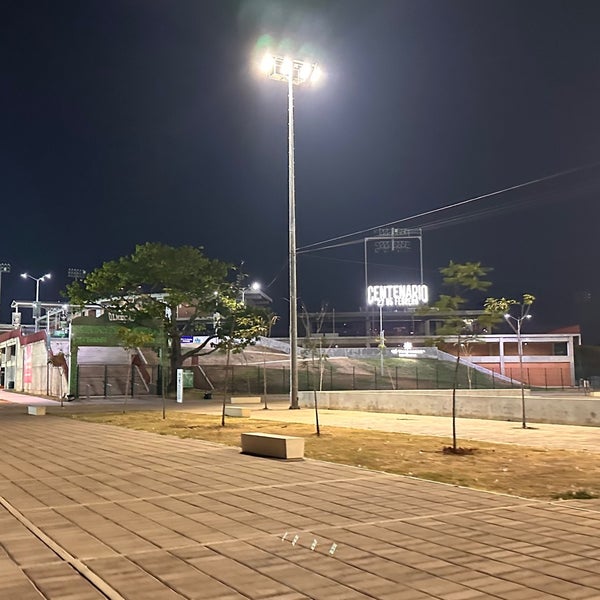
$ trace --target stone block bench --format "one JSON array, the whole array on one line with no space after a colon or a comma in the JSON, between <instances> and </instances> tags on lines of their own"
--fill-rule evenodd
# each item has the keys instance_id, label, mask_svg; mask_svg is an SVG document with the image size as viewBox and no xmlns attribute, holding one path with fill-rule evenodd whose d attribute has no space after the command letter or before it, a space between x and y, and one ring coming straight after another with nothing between
<instances>
[{"instance_id":1,"label":"stone block bench","mask_svg":"<svg viewBox=\"0 0 600 600\"><path fill-rule=\"evenodd\" d=\"M45 415L46 413L46 407L44 406L34 406L30 405L29 407L28 405L28 414L31 415Z\"/></svg>"},{"instance_id":2,"label":"stone block bench","mask_svg":"<svg viewBox=\"0 0 600 600\"><path fill-rule=\"evenodd\" d=\"M225 415L233 417L251 417L251 408L229 405L225 405Z\"/></svg>"},{"instance_id":3,"label":"stone block bench","mask_svg":"<svg viewBox=\"0 0 600 600\"><path fill-rule=\"evenodd\" d=\"M304 438L300 437L263 433L241 433L241 441L242 453L251 455L292 460L302 460L304 456Z\"/></svg>"},{"instance_id":4,"label":"stone block bench","mask_svg":"<svg viewBox=\"0 0 600 600\"><path fill-rule=\"evenodd\" d=\"M227 400L228 403L237 405L244 404L259 404L263 401L261 396L233 396Z\"/></svg>"}]
</instances>

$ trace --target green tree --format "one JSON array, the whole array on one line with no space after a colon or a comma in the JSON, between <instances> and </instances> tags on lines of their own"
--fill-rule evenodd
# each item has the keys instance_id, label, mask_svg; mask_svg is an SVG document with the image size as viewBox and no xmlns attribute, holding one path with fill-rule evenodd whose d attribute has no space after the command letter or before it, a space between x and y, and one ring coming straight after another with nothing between
<instances>
[{"instance_id":1,"label":"green tree","mask_svg":"<svg viewBox=\"0 0 600 600\"><path fill-rule=\"evenodd\" d=\"M420 311L429 313L433 312L438 313L443 320L442 325L437 329L438 343L445 343L448 337L455 339L456 355L452 392L452 436L453 442L451 450L454 454L458 451L456 429L456 394L461 356L464 354L466 348L476 340L477 332L482 329L491 327L497 317L490 313L485 313L476 318L461 314L469 300L469 296L474 292L484 292L491 286L491 282L485 279L491 268L482 266L480 262L457 263L450 261L448 265L439 269L443 279L443 285L450 293L441 295L436 302Z\"/></svg>"},{"instance_id":2,"label":"green tree","mask_svg":"<svg viewBox=\"0 0 600 600\"><path fill-rule=\"evenodd\" d=\"M523 348L521 335L523 322L531 318L530 310L535 298L532 294L524 293L520 302L514 299L498 298L488 297L484 303L484 307L488 314L496 316L498 319L503 317L517 336L517 342L520 371L521 405L522 403L522 428L527 429L526 416L526 408L524 386L523 353ZM516 309L516 315L512 314L514 306Z\"/></svg>"},{"instance_id":3,"label":"green tree","mask_svg":"<svg viewBox=\"0 0 600 600\"><path fill-rule=\"evenodd\" d=\"M237 284L231 282L232 265L205 257L201 249L190 246L173 247L159 243L137 245L133 254L105 263L87 275L83 281L74 281L66 290L73 305L97 304L110 314L123 320L124 325L121 331L122 342L127 346L146 345L150 338L147 333L136 334L135 328L141 326L158 328L166 342L171 374L169 389L175 388L177 370L190 356L207 354L220 350L242 349L268 330L268 316L265 310L240 305L236 300L239 295ZM206 336L202 344L195 348L182 351L181 336L199 334Z\"/></svg>"}]
</instances>

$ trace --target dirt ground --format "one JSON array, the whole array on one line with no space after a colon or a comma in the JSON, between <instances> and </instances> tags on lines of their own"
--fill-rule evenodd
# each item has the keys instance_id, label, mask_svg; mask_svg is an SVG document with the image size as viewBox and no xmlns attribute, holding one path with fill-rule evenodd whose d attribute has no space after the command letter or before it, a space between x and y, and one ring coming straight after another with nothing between
<instances>
[{"instance_id":1,"label":"dirt ground","mask_svg":"<svg viewBox=\"0 0 600 600\"><path fill-rule=\"evenodd\" d=\"M305 457L340 463L479 489L538 499L577 498L600 497L600 456L596 453L578 451L556 450L480 442L459 442L459 446L471 452L463 455L445 454L443 448L451 445L451 439L356 429L326 427L318 437L314 425L308 425L239 418L227 420L225 428L220 426L220 416L176 412L168 414L164 420L161 412L132 412L125 413L79 414L71 417L187 438L194 438L239 447L241 432L250 430L305 437Z\"/></svg>"}]
</instances>

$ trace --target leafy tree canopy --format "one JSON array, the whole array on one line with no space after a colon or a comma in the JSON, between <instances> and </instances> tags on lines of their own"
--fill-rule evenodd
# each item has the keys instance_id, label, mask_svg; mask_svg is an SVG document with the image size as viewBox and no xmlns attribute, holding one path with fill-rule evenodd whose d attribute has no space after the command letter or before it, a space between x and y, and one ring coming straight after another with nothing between
<instances>
[{"instance_id":1,"label":"leafy tree canopy","mask_svg":"<svg viewBox=\"0 0 600 600\"><path fill-rule=\"evenodd\" d=\"M205 257L201 249L190 246L173 247L159 243L148 243L137 246L133 254L106 263L87 275L84 281L76 281L66 288L71 303L76 305L97 304L109 313L123 320L122 339L126 346L144 345L148 338L147 333L137 336L132 326L153 325L161 328L168 342L172 369L180 367L184 359L195 354L212 352L218 349L241 349L267 331L268 317L266 311L248 306L237 300L240 293L239 284L230 281L233 268L230 264ZM203 334L207 337L200 347L181 352L181 335Z\"/></svg>"}]
</instances>

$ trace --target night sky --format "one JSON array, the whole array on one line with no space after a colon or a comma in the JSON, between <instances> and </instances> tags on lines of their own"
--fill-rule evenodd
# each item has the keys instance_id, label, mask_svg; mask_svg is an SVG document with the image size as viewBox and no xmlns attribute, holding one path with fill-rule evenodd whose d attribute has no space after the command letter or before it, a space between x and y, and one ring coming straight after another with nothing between
<instances>
[{"instance_id":1,"label":"night sky","mask_svg":"<svg viewBox=\"0 0 600 600\"><path fill-rule=\"evenodd\" d=\"M6 0L1 4L0 76L2 227L0 262L11 262L13 272L2 277L2 321L9 321L10 300L33 300L36 284L17 275L24 270L36 276L52 271L53 281L41 285L41 300L58 300L67 282L67 267L90 269L132 252L136 244L148 241L203 246L208 256L241 264L251 280L261 281L280 312L287 311L287 90L285 84L267 79L255 69L257 40L265 35L292 52L319 61L327 75L320 85L296 90L296 174L298 243L299 247L363 230L567 171L563 175L397 225L423 228L424 277L439 294L437 269L450 261L476 260L493 267L491 295L504 296L537 295L531 332L581 323L586 343L600 343L598 262L600 258L600 3L592 1L362 0L313 1L271 0ZM337 310L356 310L365 303L362 243L334 250L299 255L298 294L311 311L325 301ZM395 254L397 272L404 276L416 266L414 253Z\"/></svg>"}]
</instances>

